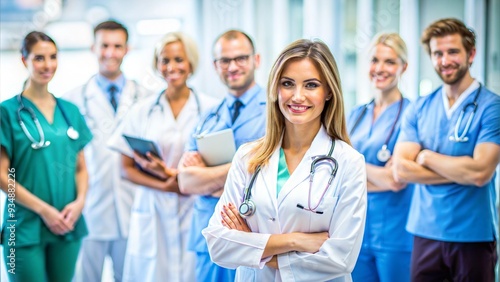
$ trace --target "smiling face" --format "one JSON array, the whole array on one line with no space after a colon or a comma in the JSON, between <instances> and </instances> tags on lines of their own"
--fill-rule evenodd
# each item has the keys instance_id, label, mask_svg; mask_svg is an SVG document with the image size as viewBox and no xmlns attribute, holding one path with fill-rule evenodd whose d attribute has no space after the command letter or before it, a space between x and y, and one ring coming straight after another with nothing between
<instances>
[{"instance_id":1,"label":"smiling face","mask_svg":"<svg viewBox=\"0 0 500 282\"><path fill-rule=\"evenodd\" d=\"M436 72L441 78L445 84L452 85L460 82L469 71L469 67L472 63L475 55L475 49L472 49L469 54L463 45L461 37L459 34L452 34L450 35L446 35L442 37L432 37L429 43L431 59Z\"/></svg>"},{"instance_id":2,"label":"smiling face","mask_svg":"<svg viewBox=\"0 0 500 282\"><path fill-rule=\"evenodd\" d=\"M57 58L57 49L55 45L51 42L45 41L38 41L32 48L30 52L27 57L22 58L23 63L28 70L31 82L36 84L45 85L49 83L53 77L56 71L58 63Z\"/></svg>"},{"instance_id":3,"label":"smiling face","mask_svg":"<svg viewBox=\"0 0 500 282\"><path fill-rule=\"evenodd\" d=\"M178 88L176 89L186 86L186 82L189 76L193 72L190 64L183 44L179 41L165 45L158 57L157 64L157 69L168 84L169 87Z\"/></svg>"},{"instance_id":4,"label":"smiling face","mask_svg":"<svg viewBox=\"0 0 500 282\"><path fill-rule=\"evenodd\" d=\"M99 69L99 73L110 80L114 80L122 73L120 68L124 57L128 53L127 38L126 33L122 30L107 30L103 29L96 32L94 45L92 46L92 50L98 58Z\"/></svg>"},{"instance_id":5,"label":"smiling face","mask_svg":"<svg viewBox=\"0 0 500 282\"><path fill-rule=\"evenodd\" d=\"M280 110L285 118L286 125L303 126L310 128L319 128L321 121L321 117L325 104L326 100L331 98L327 91L326 83L315 64L309 58L304 59L298 59L289 61L285 66L279 81L278 92L278 101Z\"/></svg>"},{"instance_id":6,"label":"smiling face","mask_svg":"<svg viewBox=\"0 0 500 282\"><path fill-rule=\"evenodd\" d=\"M251 45L247 38L243 35L239 34L236 38L229 39L223 38L219 39L214 48L214 52L215 60L214 65L219 76L225 85L229 88L229 92L238 97L244 93L254 85L255 85L254 74L260 63L260 58L258 54L253 54L253 50ZM218 62L230 61L227 65Z\"/></svg>"},{"instance_id":7,"label":"smiling face","mask_svg":"<svg viewBox=\"0 0 500 282\"><path fill-rule=\"evenodd\" d=\"M396 52L391 48L383 44L377 44L373 49L371 56L371 61L370 65L369 76L372 86L380 90L385 92L397 87L401 74L406 70L406 66L398 56Z\"/></svg>"}]
</instances>

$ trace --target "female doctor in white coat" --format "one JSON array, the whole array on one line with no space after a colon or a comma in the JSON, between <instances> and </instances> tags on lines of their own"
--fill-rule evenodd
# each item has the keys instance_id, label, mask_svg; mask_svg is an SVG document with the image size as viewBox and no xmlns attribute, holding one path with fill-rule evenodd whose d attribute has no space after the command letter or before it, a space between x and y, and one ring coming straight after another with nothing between
<instances>
[{"instance_id":1,"label":"female doctor in white coat","mask_svg":"<svg viewBox=\"0 0 500 282\"><path fill-rule=\"evenodd\" d=\"M366 174L363 156L350 147L346 127L339 75L334 58L326 45L320 41L298 40L285 48L276 61L270 73L268 88L267 128L265 137L240 148L234 158L223 193L208 227L202 231L208 243L211 258L219 265L229 268L237 268L236 281L351 281L351 272L356 262L362 241L366 210ZM239 214L245 215L245 221Z\"/></svg>"},{"instance_id":2,"label":"female doctor in white coat","mask_svg":"<svg viewBox=\"0 0 500 282\"><path fill-rule=\"evenodd\" d=\"M195 260L194 254L187 252L186 244L191 218L193 197L180 195L176 177L176 168L183 151L185 143L193 129L201 112L215 105L217 100L197 93L188 87L186 83L188 78L195 70L198 62L198 54L194 42L184 34L176 32L167 34L155 48L154 66L169 85L159 96L155 95L145 100L132 109L123 122L121 128L117 130L110 141L110 145L122 153L122 176L141 186L136 194L132 211L128 244L123 276L123 281L182 281L189 282L194 280ZM152 140L157 143L161 153L161 160L150 155L142 157L132 151L121 134Z\"/></svg>"}]
</instances>

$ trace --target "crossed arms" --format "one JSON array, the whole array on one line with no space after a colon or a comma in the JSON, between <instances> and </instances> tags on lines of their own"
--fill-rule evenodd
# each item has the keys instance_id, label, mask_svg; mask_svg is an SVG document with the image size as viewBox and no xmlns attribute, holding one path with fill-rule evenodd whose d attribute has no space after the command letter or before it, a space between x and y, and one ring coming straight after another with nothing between
<instances>
[{"instance_id":1,"label":"crossed arms","mask_svg":"<svg viewBox=\"0 0 500 282\"><path fill-rule=\"evenodd\" d=\"M395 181L399 182L429 184L458 183L464 185L472 185L481 187L488 183L493 177L496 167L500 161L500 145L493 143L479 143L475 148L472 157L468 156L451 156L445 155L425 149L421 151L421 147L418 143L408 142L401 142L396 144L393 159L394 159L393 172Z\"/></svg>"}]
</instances>

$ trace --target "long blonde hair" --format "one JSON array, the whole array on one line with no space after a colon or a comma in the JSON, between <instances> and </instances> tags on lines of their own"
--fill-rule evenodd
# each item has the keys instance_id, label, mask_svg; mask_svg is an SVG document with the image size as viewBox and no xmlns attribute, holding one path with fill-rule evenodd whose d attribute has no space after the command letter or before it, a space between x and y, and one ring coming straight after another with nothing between
<instances>
[{"instance_id":1,"label":"long blonde hair","mask_svg":"<svg viewBox=\"0 0 500 282\"><path fill-rule=\"evenodd\" d=\"M325 102L325 106L321 116L321 121L326 130L328 135L334 140L339 139L350 144L346 126L343 97L338 69L334 58L326 44L318 40L312 40L300 39L287 46L280 54L274 64L270 72L267 89L267 110L266 133L264 137L256 141L256 144L250 152L251 156L249 161L248 168L249 172L253 173L258 166L266 165L280 142L282 134L285 128L285 119L279 108L278 95L279 82L284 69L290 61L300 59L310 59L320 72L322 77L326 80L328 94L331 93L332 98Z\"/></svg>"}]
</instances>

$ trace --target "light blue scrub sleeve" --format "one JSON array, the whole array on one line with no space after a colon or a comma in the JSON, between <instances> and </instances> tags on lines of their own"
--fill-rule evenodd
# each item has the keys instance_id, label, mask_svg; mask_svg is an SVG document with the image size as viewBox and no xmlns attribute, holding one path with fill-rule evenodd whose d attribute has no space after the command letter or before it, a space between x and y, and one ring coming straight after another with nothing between
<instances>
[{"instance_id":1,"label":"light blue scrub sleeve","mask_svg":"<svg viewBox=\"0 0 500 282\"><path fill-rule=\"evenodd\" d=\"M7 110L4 104L2 104L4 103L0 104L1 116L1 120L0 141L1 147L5 148L7 154L9 159L12 159L12 149L13 139L12 128L11 124L15 121L11 121L7 112Z\"/></svg>"},{"instance_id":2,"label":"light blue scrub sleeve","mask_svg":"<svg viewBox=\"0 0 500 282\"><path fill-rule=\"evenodd\" d=\"M500 145L500 97L495 97L493 101L485 108L481 122L481 129L478 136L477 143L481 143L490 142Z\"/></svg>"},{"instance_id":3,"label":"light blue scrub sleeve","mask_svg":"<svg viewBox=\"0 0 500 282\"><path fill-rule=\"evenodd\" d=\"M418 137L417 114L417 110L418 101L414 103L411 103L404 112L402 118L400 132L398 137L397 142L409 142L418 143L419 138Z\"/></svg>"}]
</instances>

